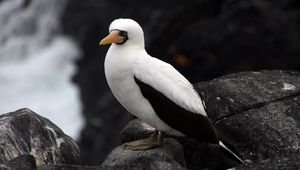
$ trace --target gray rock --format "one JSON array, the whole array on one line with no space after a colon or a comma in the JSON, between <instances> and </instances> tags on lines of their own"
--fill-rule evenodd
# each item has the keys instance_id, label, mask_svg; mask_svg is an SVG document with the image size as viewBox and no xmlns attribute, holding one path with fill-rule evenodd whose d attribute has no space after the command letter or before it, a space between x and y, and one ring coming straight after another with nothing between
<instances>
[{"instance_id":1,"label":"gray rock","mask_svg":"<svg viewBox=\"0 0 300 170\"><path fill-rule=\"evenodd\" d=\"M213 169L222 169L236 166L240 169L284 169L281 167L286 167L290 169L300 169L300 153L300 73L291 71L263 71L259 72L247 72L237 73L225 76L206 82L198 83L195 87L205 101L209 117L213 120L218 120L217 127L224 137L233 144L247 164L243 165L238 165L224 155L217 147L198 142L187 137L185 138L173 137L181 143L183 147L187 168L193 170L206 168ZM146 137L152 133L153 129L138 120L132 120L124 129L121 134L122 140L124 142Z\"/></svg>"},{"instance_id":2,"label":"gray rock","mask_svg":"<svg viewBox=\"0 0 300 170\"><path fill-rule=\"evenodd\" d=\"M217 120L223 117L229 116L255 108L259 108L266 104L282 100L286 98L290 98L294 96L299 96L300 92L300 73L293 71L282 71L278 70L272 71L265 71L258 72L244 72L226 75L207 82L202 82L195 85L196 90L200 93L201 96L205 101L209 115L212 120Z\"/></svg>"},{"instance_id":3,"label":"gray rock","mask_svg":"<svg viewBox=\"0 0 300 170\"><path fill-rule=\"evenodd\" d=\"M105 170L117 169L128 170L138 170L142 169L153 170L158 170L162 169L167 170L185 170L184 152L180 144L173 139L167 138L164 143L162 147L149 150L145 151L134 151L127 149L124 144L114 149L106 158L101 166Z\"/></svg>"},{"instance_id":4,"label":"gray rock","mask_svg":"<svg viewBox=\"0 0 300 170\"><path fill-rule=\"evenodd\" d=\"M124 128L121 132L120 134L121 138L121 142L123 143L132 141L149 137L154 131L155 129L146 123L143 122L138 119L133 119L135 120L130 121Z\"/></svg>"},{"instance_id":5,"label":"gray rock","mask_svg":"<svg viewBox=\"0 0 300 170\"><path fill-rule=\"evenodd\" d=\"M31 155L23 155L16 158L12 159L4 164L0 164L0 169L3 170L36 170L37 168L35 158Z\"/></svg>"},{"instance_id":6,"label":"gray rock","mask_svg":"<svg viewBox=\"0 0 300 170\"><path fill-rule=\"evenodd\" d=\"M259 162L258 162L255 164L249 164L241 165L236 167L236 170L298 170L300 166L300 163L299 159L295 158L296 159L280 158L276 158L271 160L270 159Z\"/></svg>"},{"instance_id":7,"label":"gray rock","mask_svg":"<svg viewBox=\"0 0 300 170\"><path fill-rule=\"evenodd\" d=\"M41 165L37 166L37 169L40 170L104 170L99 166L87 166L77 165L61 164L56 165L52 164L50 165Z\"/></svg>"},{"instance_id":8,"label":"gray rock","mask_svg":"<svg viewBox=\"0 0 300 170\"><path fill-rule=\"evenodd\" d=\"M187 169L203 169L207 168L218 169L224 169L232 167L238 164L237 163L228 158L224 154L217 146L205 144L206 143L200 143L193 139L188 137L181 137L169 135L167 133L166 137L175 139L179 142L184 151L183 153L185 160ZM143 122L137 119L134 119L127 124L121 133L121 138L122 142L127 142L148 137L154 132L154 128ZM171 152L176 152L176 148Z\"/></svg>"},{"instance_id":9,"label":"gray rock","mask_svg":"<svg viewBox=\"0 0 300 170\"><path fill-rule=\"evenodd\" d=\"M0 163L4 164L9 161L15 158L25 155L32 155L35 159L37 165L46 164L81 164L81 158L79 149L77 145L72 138L66 135L55 125L47 119L42 117L28 109L21 109L14 112L9 113L0 115Z\"/></svg>"},{"instance_id":10,"label":"gray rock","mask_svg":"<svg viewBox=\"0 0 300 170\"><path fill-rule=\"evenodd\" d=\"M219 128L228 139L234 141L236 147L240 152L244 158L250 162L261 162L269 159L282 158L282 160L289 159L300 159L300 149L299 145L300 137L300 73L291 71L263 71L261 72L247 72L228 75L205 83L201 83L196 86L206 103L208 112L212 119L221 121L218 124Z\"/></svg>"}]
</instances>

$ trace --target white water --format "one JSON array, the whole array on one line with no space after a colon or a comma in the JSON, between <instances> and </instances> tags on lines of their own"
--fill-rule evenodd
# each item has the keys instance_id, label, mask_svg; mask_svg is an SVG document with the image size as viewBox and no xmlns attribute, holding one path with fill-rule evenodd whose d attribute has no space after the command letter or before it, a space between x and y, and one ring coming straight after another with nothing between
<instances>
[{"instance_id":1,"label":"white water","mask_svg":"<svg viewBox=\"0 0 300 170\"><path fill-rule=\"evenodd\" d=\"M81 107L78 88L70 81L76 70L74 63L75 59L80 56L80 50L73 41L66 36L60 34L60 16L64 8L66 0L33 0L25 7L25 0L4 0L0 5L0 114L9 112L26 107L49 119L62 129L65 133L76 139L79 135L81 129L83 125L83 120L81 114Z\"/></svg>"}]
</instances>

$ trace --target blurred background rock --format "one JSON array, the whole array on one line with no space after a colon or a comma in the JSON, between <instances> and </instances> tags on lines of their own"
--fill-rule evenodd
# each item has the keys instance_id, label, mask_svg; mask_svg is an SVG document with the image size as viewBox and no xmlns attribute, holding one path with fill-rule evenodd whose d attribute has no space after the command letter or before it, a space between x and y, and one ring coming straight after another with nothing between
<instances>
[{"instance_id":1,"label":"blurred background rock","mask_svg":"<svg viewBox=\"0 0 300 170\"><path fill-rule=\"evenodd\" d=\"M162 0L144 1L132 0L126 1L114 0L0 0L0 114L24 107L28 107L39 113L47 113L47 117L59 126L67 133L78 140L86 162L90 164L100 164L110 150L119 144L119 133L131 117L116 101L108 88L103 71L104 57L108 47L98 47L99 40L108 33L108 26L112 20L121 17L133 18L141 24L145 32L147 49L150 54L170 63L182 73L193 83L209 80L216 77L230 73L249 70L278 69L300 70L300 2L296 0L194 0L188 1L172 0Z\"/></svg>"}]
</instances>

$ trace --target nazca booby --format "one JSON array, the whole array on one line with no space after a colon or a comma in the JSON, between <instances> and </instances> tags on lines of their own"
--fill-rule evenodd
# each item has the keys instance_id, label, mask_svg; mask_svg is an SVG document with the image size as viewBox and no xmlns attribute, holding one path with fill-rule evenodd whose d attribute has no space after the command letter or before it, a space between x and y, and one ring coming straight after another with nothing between
<instances>
[{"instance_id":1,"label":"nazca booby","mask_svg":"<svg viewBox=\"0 0 300 170\"><path fill-rule=\"evenodd\" d=\"M100 45L111 44L105 59L105 74L108 84L117 100L131 113L139 119L149 124L157 130L152 137L127 143L128 148L134 150L146 150L162 144L163 132L175 135L187 135L200 141L219 145L222 149L242 164L243 160L238 156L236 152L226 146L224 141L221 140L213 124L208 118L201 99L191 83L174 68L171 65L149 55L145 50L143 30L139 24L131 19L116 19L109 25L109 35L100 41Z\"/></svg>"}]
</instances>

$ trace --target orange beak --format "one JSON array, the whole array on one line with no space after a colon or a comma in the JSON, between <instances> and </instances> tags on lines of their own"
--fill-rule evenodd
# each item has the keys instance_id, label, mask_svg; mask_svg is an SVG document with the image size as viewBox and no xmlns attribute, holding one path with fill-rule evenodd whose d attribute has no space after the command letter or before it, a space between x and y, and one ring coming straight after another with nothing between
<instances>
[{"instance_id":1,"label":"orange beak","mask_svg":"<svg viewBox=\"0 0 300 170\"><path fill-rule=\"evenodd\" d=\"M119 35L119 31L115 30L111 31L111 33L100 41L99 45L105 45L113 43L122 43L124 41L124 37L123 37Z\"/></svg>"}]
</instances>

